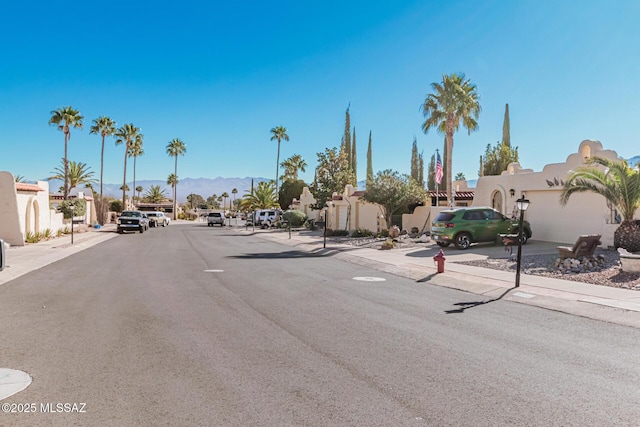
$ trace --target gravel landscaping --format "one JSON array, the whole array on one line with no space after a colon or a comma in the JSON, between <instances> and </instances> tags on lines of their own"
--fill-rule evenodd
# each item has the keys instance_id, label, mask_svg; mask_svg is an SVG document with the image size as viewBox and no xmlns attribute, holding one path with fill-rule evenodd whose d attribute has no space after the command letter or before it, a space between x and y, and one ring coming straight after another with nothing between
<instances>
[{"instance_id":1,"label":"gravel landscaping","mask_svg":"<svg viewBox=\"0 0 640 427\"><path fill-rule=\"evenodd\" d=\"M591 271L584 271L581 266L575 266L561 270L557 265L558 254L523 255L521 265L521 273L556 278L604 286L615 287L640 291L640 273L626 273L621 271L618 251L598 248L594 255L599 261L589 265ZM489 258L481 260L458 262L462 264L507 271L516 271L516 258L514 249L513 255L502 258ZM332 241L359 247L380 248L386 239L372 238L331 237ZM428 245L427 241L422 241L403 235L397 239L396 248L408 248Z\"/></svg>"}]
</instances>

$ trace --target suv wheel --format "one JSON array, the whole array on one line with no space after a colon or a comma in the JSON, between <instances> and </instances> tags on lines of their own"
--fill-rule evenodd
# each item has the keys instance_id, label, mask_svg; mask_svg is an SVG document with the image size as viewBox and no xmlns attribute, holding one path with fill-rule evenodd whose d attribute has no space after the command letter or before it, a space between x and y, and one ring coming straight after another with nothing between
<instances>
[{"instance_id":1,"label":"suv wheel","mask_svg":"<svg viewBox=\"0 0 640 427\"><path fill-rule=\"evenodd\" d=\"M462 232L455 236L454 240L454 244L456 248L461 250L465 250L469 248L471 244L471 236L470 234L466 232Z\"/></svg>"},{"instance_id":2,"label":"suv wheel","mask_svg":"<svg viewBox=\"0 0 640 427\"><path fill-rule=\"evenodd\" d=\"M144 226L140 226L139 232L140 232L141 235L144 231Z\"/></svg>"},{"instance_id":3,"label":"suv wheel","mask_svg":"<svg viewBox=\"0 0 640 427\"><path fill-rule=\"evenodd\" d=\"M450 242L443 242L437 241L439 242L436 242L439 247L441 247L445 248L449 246L450 244Z\"/></svg>"}]
</instances>

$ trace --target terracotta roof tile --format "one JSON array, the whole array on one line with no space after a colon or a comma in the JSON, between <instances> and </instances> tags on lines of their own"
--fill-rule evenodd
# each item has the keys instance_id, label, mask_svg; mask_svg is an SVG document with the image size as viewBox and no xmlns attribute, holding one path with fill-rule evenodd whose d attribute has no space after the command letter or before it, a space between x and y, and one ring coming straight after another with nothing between
<instances>
[{"instance_id":1,"label":"terracotta roof tile","mask_svg":"<svg viewBox=\"0 0 640 427\"><path fill-rule=\"evenodd\" d=\"M32 184L17 182L16 185L16 190L19 191L26 191L37 192L44 191L44 189L43 189L36 184Z\"/></svg>"}]
</instances>

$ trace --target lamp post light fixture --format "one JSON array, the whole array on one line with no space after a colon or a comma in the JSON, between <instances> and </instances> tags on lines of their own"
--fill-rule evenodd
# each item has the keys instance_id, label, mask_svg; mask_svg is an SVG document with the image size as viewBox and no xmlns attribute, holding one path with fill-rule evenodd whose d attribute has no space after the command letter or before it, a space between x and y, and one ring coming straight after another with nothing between
<instances>
[{"instance_id":1,"label":"lamp post light fixture","mask_svg":"<svg viewBox=\"0 0 640 427\"><path fill-rule=\"evenodd\" d=\"M74 213L75 205L73 204L70 205L71 215L71 244L75 243L74 242Z\"/></svg>"},{"instance_id":2,"label":"lamp post light fixture","mask_svg":"<svg viewBox=\"0 0 640 427\"><path fill-rule=\"evenodd\" d=\"M522 194L520 198L516 200L516 205L520 213L520 217L518 233L518 248L517 257L516 280L515 287L519 287L520 281L521 258L522 256L523 231L524 213L530 205L530 201Z\"/></svg>"}]
</instances>

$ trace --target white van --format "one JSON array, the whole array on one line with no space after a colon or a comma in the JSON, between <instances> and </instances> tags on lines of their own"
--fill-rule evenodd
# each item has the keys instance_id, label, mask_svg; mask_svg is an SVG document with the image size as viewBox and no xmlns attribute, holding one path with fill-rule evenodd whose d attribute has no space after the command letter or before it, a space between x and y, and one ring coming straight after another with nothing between
<instances>
[{"instance_id":1,"label":"white van","mask_svg":"<svg viewBox=\"0 0 640 427\"><path fill-rule=\"evenodd\" d=\"M256 225L260 225L263 228L267 228L271 227L274 223L280 219L279 211L275 209L263 209L256 211L255 222Z\"/></svg>"}]
</instances>

